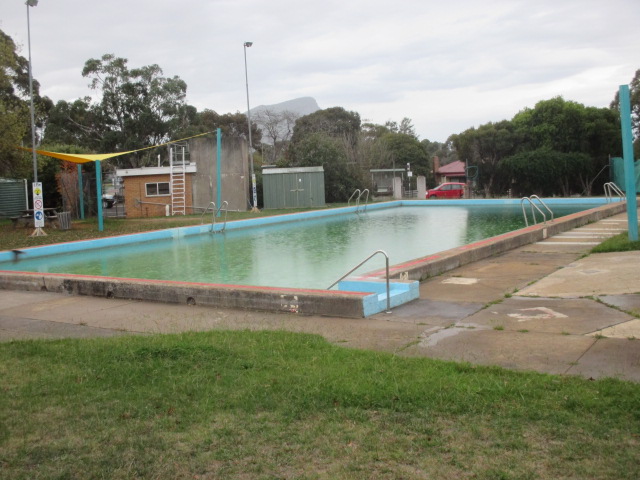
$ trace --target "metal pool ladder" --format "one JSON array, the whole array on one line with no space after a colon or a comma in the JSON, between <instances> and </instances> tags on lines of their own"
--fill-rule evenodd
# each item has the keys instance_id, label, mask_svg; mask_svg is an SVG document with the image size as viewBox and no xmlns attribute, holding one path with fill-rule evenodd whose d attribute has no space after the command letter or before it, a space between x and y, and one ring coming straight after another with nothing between
<instances>
[{"instance_id":1,"label":"metal pool ladder","mask_svg":"<svg viewBox=\"0 0 640 480\"><path fill-rule=\"evenodd\" d=\"M387 309L385 313L391 313L390 302L390 292L389 269L389 256L382 250L377 250L356 266L354 267L328 287L327 290L329 290L337 284L364 264L369 260L376 255L380 253L385 257L386 271L386 297Z\"/></svg>"},{"instance_id":2,"label":"metal pool ladder","mask_svg":"<svg viewBox=\"0 0 640 480\"><path fill-rule=\"evenodd\" d=\"M219 214L223 207L228 206L228 201L223 201L219 208L216 209L216 205L215 202L210 202L206 209L204 211L201 216L201 225L203 222L203 218L205 214L206 214L210 207L212 207L212 219L211 223L210 232L219 233L214 231L215 223L215 219ZM224 211L225 213L223 227L219 232L223 233L226 227L228 209L225 208Z\"/></svg>"},{"instance_id":3,"label":"metal pool ladder","mask_svg":"<svg viewBox=\"0 0 640 480\"><path fill-rule=\"evenodd\" d=\"M353 198L357 195L355 202L356 204L356 209L355 213L359 213L360 199L366 192L365 202L364 207L362 211L366 211L367 203L368 205L369 195L369 189L365 189L361 191L360 189L356 189L351 196L348 201L348 206L350 206L350 203Z\"/></svg>"},{"instance_id":4,"label":"metal pool ladder","mask_svg":"<svg viewBox=\"0 0 640 480\"><path fill-rule=\"evenodd\" d=\"M537 200L549 213L551 217L550 221L553 222L554 218L554 215L551 209L536 195L531 195L531 196L521 198L521 204L522 210L525 221L527 227L529 226L528 217L525 208L525 202L529 203L531 207L531 212L534 226L537 223L535 213L536 210L542 215L543 219L543 223L546 224L547 220L546 214L534 203L534 200Z\"/></svg>"},{"instance_id":5,"label":"metal pool ladder","mask_svg":"<svg viewBox=\"0 0 640 480\"><path fill-rule=\"evenodd\" d=\"M613 194L617 195L620 199L620 201L625 201L625 195L619 187L613 182L608 182L604 184L604 190L606 198L607 203L613 202Z\"/></svg>"}]
</instances>

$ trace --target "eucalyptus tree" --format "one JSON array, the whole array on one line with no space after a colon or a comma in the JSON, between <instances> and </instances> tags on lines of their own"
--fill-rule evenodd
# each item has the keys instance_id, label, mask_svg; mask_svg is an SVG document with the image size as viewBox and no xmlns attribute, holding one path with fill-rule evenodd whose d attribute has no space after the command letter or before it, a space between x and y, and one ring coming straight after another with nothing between
<instances>
[{"instance_id":1,"label":"eucalyptus tree","mask_svg":"<svg viewBox=\"0 0 640 480\"><path fill-rule=\"evenodd\" d=\"M29 65L28 60L18 54L18 50L12 38L0 29L0 175L9 176L29 176L31 171L29 163L24 160L24 155L14 147L22 144L31 145L29 107ZM36 126L39 133L52 103L48 97L41 97L39 93L40 86L37 80L33 78L33 91Z\"/></svg>"},{"instance_id":2,"label":"eucalyptus tree","mask_svg":"<svg viewBox=\"0 0 640 480\"><path fill-rule=\"evenodd\" d=\"M177 76L165 77L161 68L156 64L134 68L129 68L127 59L107 54L98 59L87 59L81 74L90 80L89 85L96 95L71 102L58 102L49 122L47 141L52 142L74 143L84 147L104 152L133 150L158 144L172 139L174 134L187 124L190 112L185 103L187 84ZM113 161L123 167L140 167L151 161L145 152L119 157Z\"/></svg>"}]
</instances>

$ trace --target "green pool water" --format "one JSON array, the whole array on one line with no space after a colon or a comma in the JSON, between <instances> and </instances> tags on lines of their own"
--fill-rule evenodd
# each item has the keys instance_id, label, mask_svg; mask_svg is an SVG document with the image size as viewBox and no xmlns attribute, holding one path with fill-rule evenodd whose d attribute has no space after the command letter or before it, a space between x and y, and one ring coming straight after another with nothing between
<instances>
[{"instance_id":1,"label":"green pool water","mask_svg":"<svg viewBox=\"0 0 640 480\"><path fill-rule=\"evenodd\" d=\"M361 214L351 214L227 231L223 234L206 234L58 255L4 265L0 269L60 273L66 273L131 278L160 279L194 282L304 288L325 288L373 252L380 249L388 253L391 264L396 264L525 227L520 206L497 205L493 206L409 206L371 211ZM584 205L553 207L556 217L586 209ZM384 257L377 256L365 265L358 274L384 267Z\"/></svg>"}]
</instances>

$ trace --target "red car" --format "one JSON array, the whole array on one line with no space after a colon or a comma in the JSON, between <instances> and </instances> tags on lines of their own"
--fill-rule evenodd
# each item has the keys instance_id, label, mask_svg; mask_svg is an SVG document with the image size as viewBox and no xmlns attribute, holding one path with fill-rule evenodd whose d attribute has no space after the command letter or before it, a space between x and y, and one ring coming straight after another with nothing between
<instances>
[{"instance_id":1,"label":"red car","mask_svg":"<svg viewBox=\"0 0 640 480\"><path fill-rule=\"evenodd\" d=\"M426 192L426 198L430 199L433 198L462 198L464 195L465 183L458 183L450 182L448 183L444 183Z\"/></svg>"}]
</instances>

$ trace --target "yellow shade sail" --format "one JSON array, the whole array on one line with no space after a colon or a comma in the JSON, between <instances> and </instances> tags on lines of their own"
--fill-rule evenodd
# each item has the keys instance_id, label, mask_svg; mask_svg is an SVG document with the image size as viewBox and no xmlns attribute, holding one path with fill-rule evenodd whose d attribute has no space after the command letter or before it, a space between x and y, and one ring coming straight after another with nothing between
<instances>
[{"instance_id":1,"label":"yellow shade sail","mask_svg":"<svg viewBox=\"0 0 640 480\"><path fill-rule=\"evenodd\" d=\"M124 152L99 154L76 154L53 152L42 150L35 150L38 154L67 161L78 164L80 164L97 161L101 161L128 154L145 150L157 148L166 145L206 135L214 132L206 132L201 134L195 135L181 139L175 140L161 144L151 146ZM22 150L28 151L32 151L32 148L20 147L16 147Z\"/></svg>"}]
</instances>

